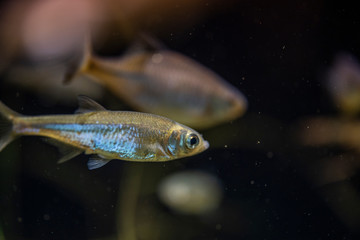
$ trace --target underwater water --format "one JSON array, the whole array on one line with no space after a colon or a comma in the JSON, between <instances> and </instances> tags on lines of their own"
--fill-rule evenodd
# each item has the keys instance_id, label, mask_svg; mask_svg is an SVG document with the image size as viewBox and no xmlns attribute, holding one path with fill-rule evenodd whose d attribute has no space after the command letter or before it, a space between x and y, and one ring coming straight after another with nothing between
<instances>
[{"instance_id":1,"label":"underwater water","mask_svg":"<svg viewBox=\"0 0 360 240\"><path fill-rule=\"evenodd\" d=\"M238 119L199 131L210 144L210 148L198 155L167 162L144 163L114 160L96 170L89 171L86 163L89 157L83 154L63 164L56 163L59 158L58 150L39 137L20 137L0 152L0 239L203 239L358 239L360 232L360 160L356 127L343 130L333 124L322 132L312 131L326 125L322 121L312 124L315 118L330 118L341 123L345 122L358 123L360 115L344 116L327 89L326 74L338 52L347 52L360 60L360 18L356 8L347 2L309 1L231 1L228 5L200 0L199 6L188 13L183 9L170 18L156 16L142 27L151 31L170 48L196 60L217 73L243 93L249 103L246 113ZM27 79L27 72L11 66L19 64L29 69L37 68L25 58L13 57L0 73L0 100L12 109L25 115L70 114L77 110L76 92L91 95L109 110L132 110L108 90L96 86L88 90L84 80L72 95L66 95L66 88L59 97L39 95L40 82L28 89L7 79L20 77ZM195 170L208 174L210 178L200 182L187 182L172 194L179 194L175 201L185 196L185 200L179 205L164 202L159 193L161 184L173 174ZM103 31L104 39L94 43L94 51L103 56L115 56L123 53L127 43L121 38L121 31L109 26ZM199 194L200 200L186 200L196 196L190 186L205 190ZM315 142L325 135L326 145ZM58 71L50 64L42 68ZM177 22L181 16L189 22Z\"/></svg>"}]
</instances>

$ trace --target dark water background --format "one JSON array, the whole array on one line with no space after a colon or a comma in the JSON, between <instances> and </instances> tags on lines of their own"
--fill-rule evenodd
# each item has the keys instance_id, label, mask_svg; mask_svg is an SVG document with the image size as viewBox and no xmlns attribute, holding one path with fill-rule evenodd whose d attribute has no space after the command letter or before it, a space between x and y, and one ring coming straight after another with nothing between
<instances>
[{"instance_id":1,"label":"dark water background","mask_svg":"<svg viewBox=\"0 0 360 240\"><path fill-rule=\"evenodd\" d=\"M358 9L346 1L240 1L232 7L211 14L184 31L154 31L167 46L197 60L215 71L241 90L248 99L250 109L242 119L201 132L211 145L210 149L200 155L171 162L150 164L113 161L104 167L95 171L88 171L86 165L87 157L83 155L61 165L55 164L58 158L56 149L35 137L19 138L0 153L0 231L6 239L116 239L122 225L128 218L122 215L130 201L131 189L139 188L135 214L135 223L138 239L358 239L360 230L360 202L348 192L360 193L360 171L341 181L317 187L308 176L307 167L318 160L345 152L341 147L328 147L315 148L303 147L297 143L294 130L302 118L309 116L337 116L338 113L326 91L322 77L337 52L347 51L360 58L360 21ZM176 214L159 201L155 192L159 181L165 176L184 169L202 169L214 174L223 182L224 196L221 206L214 213L201 217ZM16 111L29 115L71 113L77 107L58 104L50 108L30 92L8 85L0 81L0 99ZM112 49L120 50L114 46L119 39L118 35L109 34L107 47L95 46L96 51L104 55L116 54ZM115 98L106 95L102 103L107 107Z\"/></svg>"}]
</instances>

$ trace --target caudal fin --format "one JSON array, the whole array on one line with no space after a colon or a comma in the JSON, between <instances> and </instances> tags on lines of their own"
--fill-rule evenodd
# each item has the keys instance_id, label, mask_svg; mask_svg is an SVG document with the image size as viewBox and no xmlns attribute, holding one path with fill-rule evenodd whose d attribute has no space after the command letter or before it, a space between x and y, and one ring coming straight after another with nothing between
<instances>
[{"instance_id":1,"label":"caudal fin","mask_svg":"<svg viewBox=\"0 0 360 240\"><path fill-rule=\"evenodd\" d=\"M70 83L77 75L86 72L87 69L90 64L90 62L92 55L92 50L91 43L90 34L87 34L84 38L83 46L81 50L79 51L69 63L65 72L63 82L66 84Z\"/></svg>"},{"instance_id":2,"label":"caudal fin","mask_svg":"<svg viewBox=\"0 0 360 240\"><path fill-rule=\"evenodd\" d=\"M12 123L14 118L21 115L17 113L10 109L0 101L0 151L7 146L10 142L16 138L15 134L13 133L12 128L13 124Z\"/></svg>"}]
</instances>

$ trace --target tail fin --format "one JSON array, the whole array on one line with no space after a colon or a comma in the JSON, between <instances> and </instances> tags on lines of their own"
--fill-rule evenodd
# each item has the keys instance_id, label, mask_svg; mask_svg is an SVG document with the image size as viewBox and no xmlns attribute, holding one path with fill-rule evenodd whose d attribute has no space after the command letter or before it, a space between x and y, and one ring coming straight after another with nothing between
<instances>
[{"instance_id":1,"label":"tail fin","mask_svg":"<svg viewBox=\"0 0 360 240\"><path fill-rule=\"evenodd\" d=\"M70 83L77 75L87 71L86 70L90 64L90 62L92 55L92 50L91 43L90 34L86 34L83 45L82 49L77 54L70 62L64 75L64 80L62 81L66 84Z\"/></svg>"},{"instance_id":2,"label":"tail fin","mask_svg":"<svg viewBox=\"0 0 360 240\"><path fill-rule=\"evenodd\" d=\"M16 138L15 134L13 133L12 128L13 124L12 123L14 118L18 116L20 116L21 115L17 113L10 109L6 106L0 101L0 151L7 146L10 142Z\"/></svg>"}]
</instances>

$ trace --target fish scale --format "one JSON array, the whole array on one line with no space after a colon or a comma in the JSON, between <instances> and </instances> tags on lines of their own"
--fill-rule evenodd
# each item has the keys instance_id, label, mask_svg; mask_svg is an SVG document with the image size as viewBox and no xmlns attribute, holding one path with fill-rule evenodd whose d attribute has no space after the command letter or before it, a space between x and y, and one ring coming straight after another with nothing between
<instances>
[{"instance_id":1,"label":"fish scale","mask_svg":"<svg viewBox=\"0 0 360 240\"><path fill-rule=\"evenodd\" d=\"M84 147L87 147L95 151L105 151L111 153L120 153L119 157L129 158L134 157L133 154L136 150L142 148L142 137L146 137L145 135L149 136L145 130L143 135L139 133L139 129L132 126L121 124L116 125L114 124L107 125L101 124L88 124L84 125L78 124L46 124L42 126L37 126L40 130L43 129L58 131L59 135L67 139L71 142L78 143Z\"/></svg>"}]
</instances>

